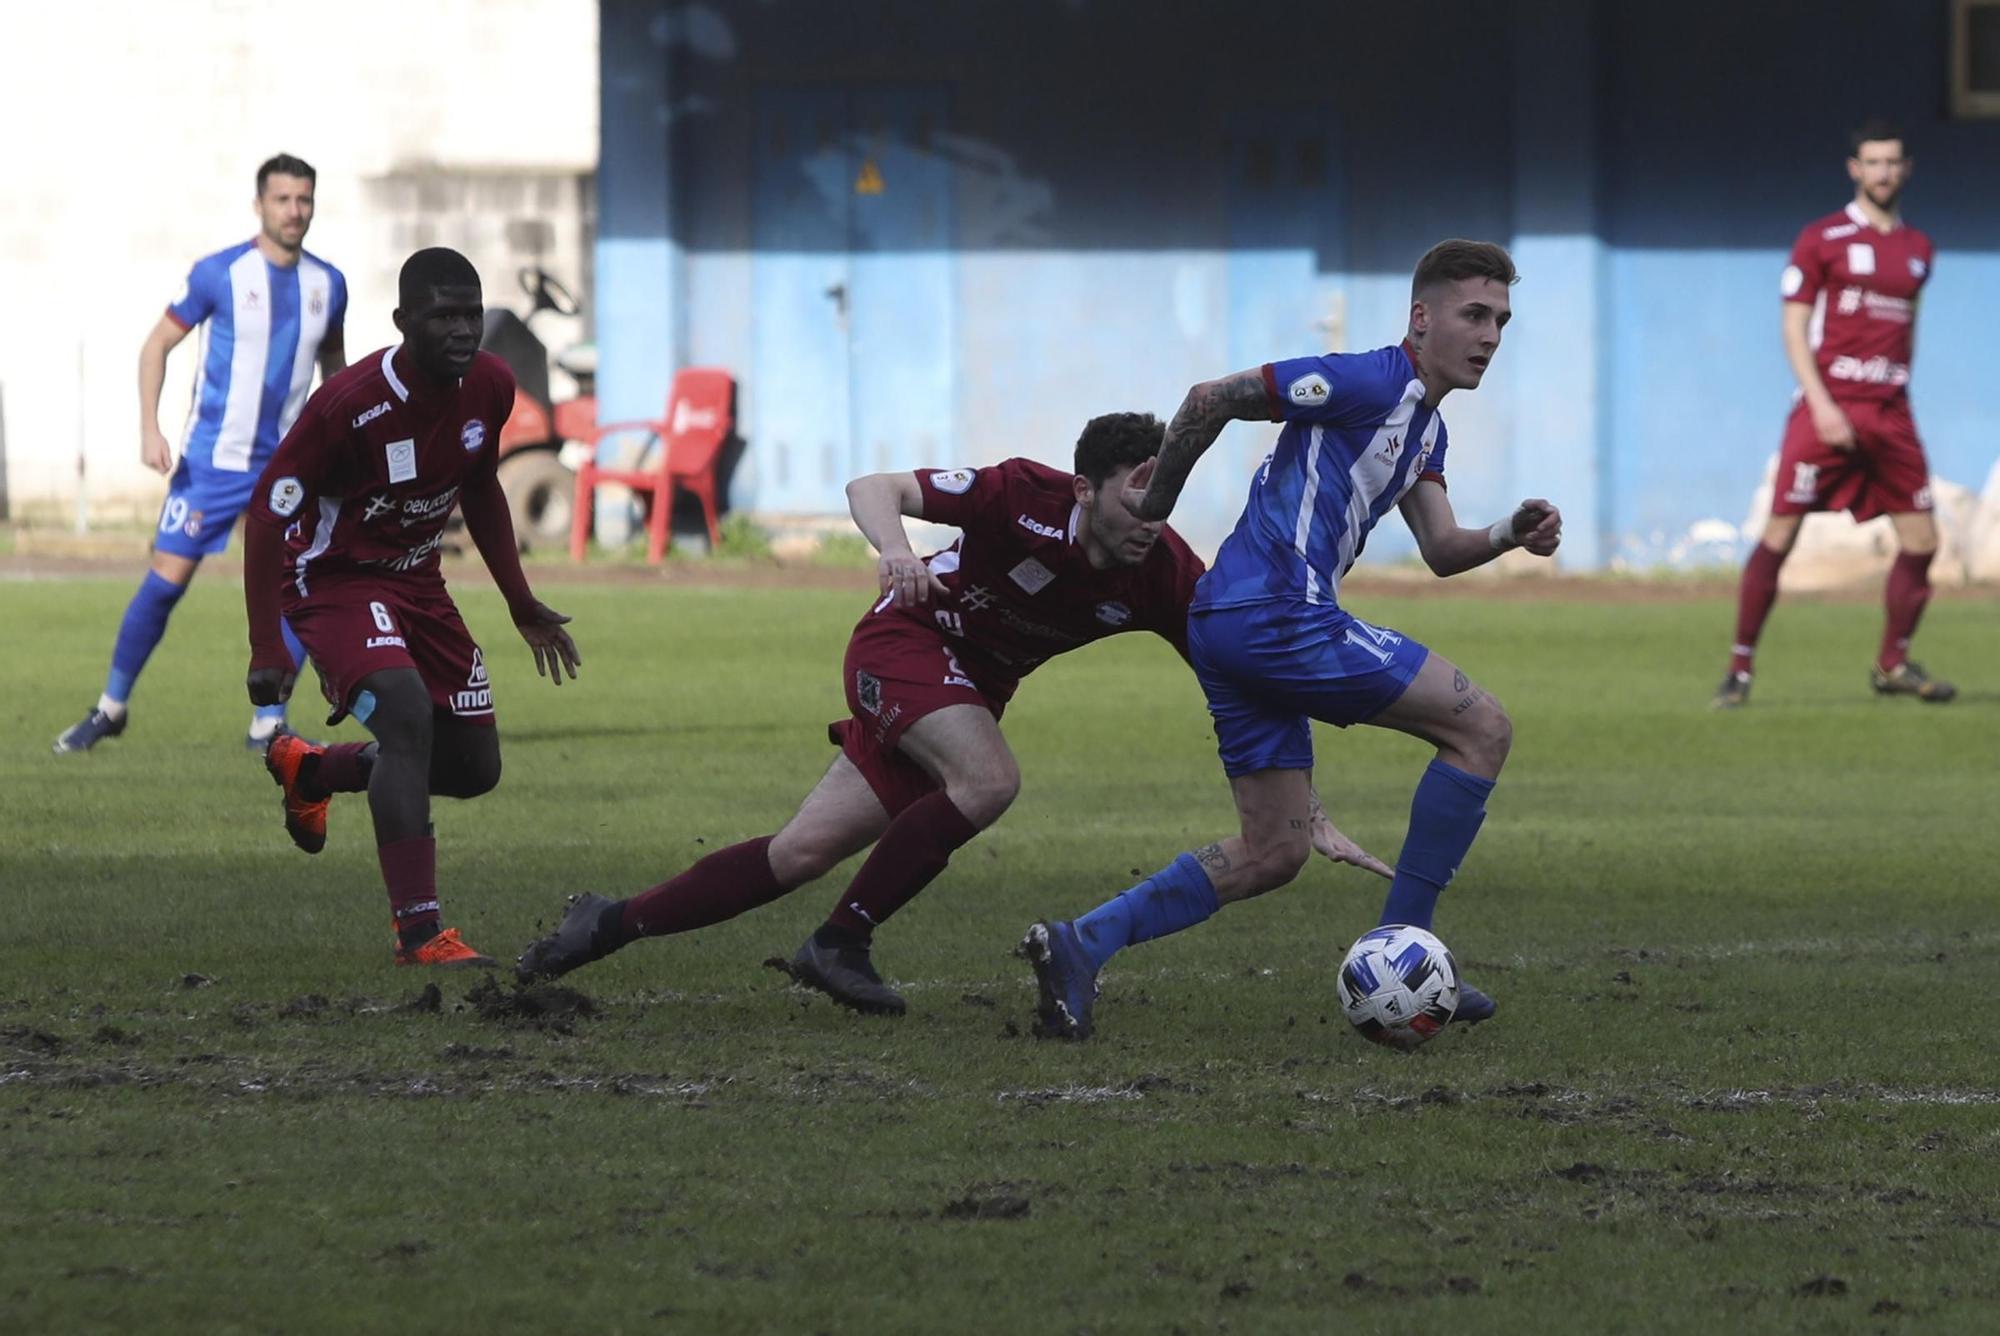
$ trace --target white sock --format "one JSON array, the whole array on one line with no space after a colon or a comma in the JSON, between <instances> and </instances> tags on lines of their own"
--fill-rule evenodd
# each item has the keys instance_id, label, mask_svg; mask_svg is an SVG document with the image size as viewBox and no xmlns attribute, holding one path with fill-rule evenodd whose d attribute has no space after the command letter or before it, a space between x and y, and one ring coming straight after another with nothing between
<instances>
[{"instance_id":1,"label":"white sock","mask_svg":"<svg viewBox=\"0 0 2000 1336\"><path fill-rule=\"evenodd\" d=\"M126 702L114 700L107 695L100 695L96 708L110 718L114 720L122 719L126 713Z\"/></svg>"},{"instance_id":2,"label":"white sock","mask_svg":"<svg viewBox=\"0 0 2000 1336\"><path fill-rule=\"evenodd\" d=\"M265 740L272 736L283 723L281 717L254 715L249 727L249 736L255 740Z\"/></svg>"}]
</instances>

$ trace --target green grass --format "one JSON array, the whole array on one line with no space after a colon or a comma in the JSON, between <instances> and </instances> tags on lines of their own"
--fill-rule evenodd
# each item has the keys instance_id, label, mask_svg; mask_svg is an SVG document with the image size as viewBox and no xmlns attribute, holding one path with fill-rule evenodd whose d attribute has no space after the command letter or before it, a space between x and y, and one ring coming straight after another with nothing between
<instances>
[{"instance_id":1,"label":"green grass","mask_svg":"<svg viewBox=\"0 0 2000 1336\"><path fill-rule=\"evenodd\" d=\"M329 850L311 861L289 848L262 768L243 752L241 597L223 580L196 585L140 688L129 733L86 757L51 758L47 742L90 704L130 581L0 585L5 732L0 778L0 1330L423 1331L1991 1331L2000 1319L2000 1109L1989 1017L2000 984L1990 875L2000 696L1975 678L2000 655L1990 604L1949 599L1928 614L1924 656L1971 688L1946 710L1869 698L1864 676L1878 615L1866 605L1786 602L1773 623L1753 707L1731 717L1706 711L1730 617L1722 601L1566 601L1361 597L1356 611L1431 642L1510 705L1518 742L1483 835L1444 903L1438 928L1503 1014L1404 1057L1358 1041L1334 1013L1332 964L1379 907L1379 881L1318 864L1298 884L1113 962L1091 1045L1060 1047L1029 1038L1030 982L1008 950L1031 917L1078 912L1232 823L1197 686L1159 642L1130 636L1045 668L1006 715L1027 782L1016 807L878 938L878 961L912 1001L902 1022L857 1018L792 989L761 961L791 951L831 905L842 875L699 936L646 942L571 978L597 1010L541 1026L481 1012L463 975L432 980L394 969L363 803L336 801ZM775 829L827 762L842 642L868 593L550 584L587 657L584 679L557 691L536 680L490 589L462 599L490 654L508 773L494 795L436 810L447 917L478 946L511 956L576 888L630 894L725 843ZM1394 734L1323 731L1318 783L1340 825L1393 858L1425 749Z\"/></svg>"}]
</instances>

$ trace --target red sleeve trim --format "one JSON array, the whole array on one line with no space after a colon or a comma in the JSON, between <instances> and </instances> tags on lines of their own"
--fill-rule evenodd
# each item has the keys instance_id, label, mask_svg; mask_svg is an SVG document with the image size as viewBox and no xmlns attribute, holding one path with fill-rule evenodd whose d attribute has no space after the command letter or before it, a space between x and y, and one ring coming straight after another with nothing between
<instances>
[{"instance_id":1,"label":"red sleeve trim","mask_svg":"<svg viewBox=\"0 0 2000 1336\"><path fill-rule=\"evenodd\" d=\"M1269 420L1274 421L1282 421L1282 402L1276 382L1274 364L1266 363L1262 365L1261 372L1267 395Z\"/></svg>"},{"instance_id":2,"label":"red sleeve trim","mask_svg":"<svg viewBox=\"0 0 2000 1336\"><path fill-rule=\"evenodd\" d=\"M194 327L182 320L172 308L168 307L165 311L166 317L185 333Z\"/></svg>"},{"instance_id":3,"label":"red sleeve trim","mask_svg":"<svg viewBox=\"0 0 2000 1336\"><path fill-rule=\"evenodd\" d=\"M1419 481L1429 481L1434 482L1448 491L1448 484L1445 477L1439 470L1426 470L1419 474Z\"/></svg>"}]
</instances>

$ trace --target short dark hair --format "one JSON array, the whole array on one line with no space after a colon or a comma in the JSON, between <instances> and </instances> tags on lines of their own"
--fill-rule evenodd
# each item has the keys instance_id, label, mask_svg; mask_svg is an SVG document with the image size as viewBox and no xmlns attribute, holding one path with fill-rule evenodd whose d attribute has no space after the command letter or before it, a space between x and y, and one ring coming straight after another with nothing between
<instances>
[{"instance_id":1,"label":"short dark hair","mask_svg":"<svg viewBox=\"0 0 2000 1336\"><path fill-rule=\"evenodd\" d=\"M1903 132L1901 125L1881 117L1870 117L1852 130L1849 137L1849 158L1858 157L1861 146L1866 142L1897 141L1901 146L1906 157L1909 153L1909 144Z\"/></svg>"},{"instance_id":2,"label":"short dark hair","mask_svg":"<svg viewBox=\"0 0 2000 1336\"><path fill-rule=\"evenodd\" d=\"M263 196L269 176L280 174L303 178L316 185L316 170L301 158L285 153L279 153L264 161L258 169L256 180L258 197Z\"/></svg>"},{"instance_id":3,"label":"short dark hair","mask_svg":"<svg viewBox=\"0 0 2000 1336\"><path fill-rule=\"evenodd\" d=\"M399 306L407 312L422 309L430 300L430 290L441 287L482 287L477 271L463 254L448 247L431 247L417 251L406 260L399 274Z\"/></svg>"},{"instance_id":4,"label":"short dark hair","mask_svg":"<svg viewBox=\"0 0 2000 1336\"><path fill-rule=\"evenodd\" d=\"M1510 286L1519 280L1512 258L1504 248L1494 243L1449 238L1432 246L1419 261L1413 274L1412 300L1436 284L1472 278L1486 278Z\"/></svg>"},{"instance_id":5,"label":"short dark hair","mask_svg":"<svg viewBox=\"0 0 2000 1336\"><path fill-rule=\"evenodd\" d=\"M1101 488L1108 477L1117 469L1136 467L1157 454L1163 442L1165 424L1151 413L1121 412L1096 416L1086 424L1076 443L1074 455L1074 471L1085 478L1093 488Z\"/></svg>"}]
</instances>

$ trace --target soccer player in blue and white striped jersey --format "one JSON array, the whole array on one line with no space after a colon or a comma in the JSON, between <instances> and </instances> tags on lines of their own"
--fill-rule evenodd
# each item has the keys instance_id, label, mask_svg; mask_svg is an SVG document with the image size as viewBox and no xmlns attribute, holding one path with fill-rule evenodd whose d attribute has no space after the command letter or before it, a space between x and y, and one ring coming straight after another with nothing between
<instances>
[{"instance_id":1,"label":"soccer player in blue and white striped jersey","mask_svg":"<svg viewBox=\"0 0 2000 1336\"><path fill-rule=\"evenodd\" d=\"M279 154L260 165L257 176L258 235L195 262L181 296L169 306L144 343L140 356L141 456L147 467L172 478L154 538L151 568L129 604L116 639L104 692L90 713L56 739L56 753L82 752L125 729L130 692L204 556L222 551L262 469L306 401L316 367L322 379L344 368L343 328L348 288L340 272L302 247L314 213L316 171L297 156ZM178 462L156 419L168 353L196 328L202 329L198 383ZM261 748L284 722L283 705L257 710L245 743Z\"/></svg>"},{"instance_id":2,"label":"soccer player in blue and white striped jersey","mask_svg":"<svg viewBox=\"0 0 2000 1336\"><path fill-rule=\"evenodd\" d=\"M1127 503L1150 522L1167 518L1195 461L1232 419L1285 422L1272 454L1254 476L1242 516L1199 585L1189 613L1189 657L1204 687L1241 822L1240 835L1192 851L1075 921L1034 924L1022 948L1039 976L1043 1033L1077 1039L1090 1035L1096 974L1118 949L1198 924L1226 904L1286 885L1304 868L1322 813L1311 785L1313 719L1344 727L1365 722L1415 735L1438 749L1418 788L1381 922L1430 927L1436 901L1472 844L1511 743L1511 722L1499 703L1450 662L1400 633L1366 624L1339 606L1339 586L1377 522L1399 507L1429 568L1442 577L1473 569L1515 546L1549 557L1560 542L1561 514L1543 499L1526 500L1490 528L1461 528L1448 501L1444 473L1448 436L1438 410L1448 392L1478 387L1510 319L1514 262L1497 244L1452 240L1432 247L1415 269L1407 334L1403 342L1365 353L1285 359L1191 388L1146 479L1143 464L1126 484ZM1458 1020L1481 1021L1495 1012L1491 999L1462 984Z\"/></svg>"}]
</instances>

